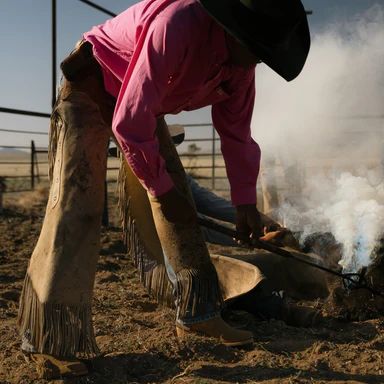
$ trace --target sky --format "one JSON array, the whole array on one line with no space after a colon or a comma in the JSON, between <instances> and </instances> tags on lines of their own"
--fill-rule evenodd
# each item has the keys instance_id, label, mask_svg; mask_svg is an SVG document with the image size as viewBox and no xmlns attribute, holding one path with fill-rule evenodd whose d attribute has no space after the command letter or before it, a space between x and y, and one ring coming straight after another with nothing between
<instances>
[{"instance_id":1,"label":"sky","mask_svg":"<svg viewBox=\"0 0 384 384\"><path fill-rule=\"evenodd\" d=\"M51 101L51 0L0 0L0 45L1 49L0 72L0 107L20 109L49 113ZM57 0L57 50L57 59L58 63L70 52L83 33L93 26L101 23L110 17L76 0ZM314 12L309 18L312 37L322 33L333 25L337 25L346 21L353 23L359 15L374 5L384 6L384 0L303 0L304 6ZM47 132L49 125L48 119L29 117L0 113L0 129L17 129ZM0 132L0 145L29 145L31 139L35 140L36 144L43 147L47 146L47 136ZM170 123L203 123L210 122L209 107L199 111L184 113L167 118ZM116 13L120 12L135 2L131 0L95 0L96 3ZM209 137L210 133L206 128L198 129L194 127L194 134ZM58 80L61 72L57 68ZM258 91L258 98L262 96Z\"/></svg>"}]
</instances>

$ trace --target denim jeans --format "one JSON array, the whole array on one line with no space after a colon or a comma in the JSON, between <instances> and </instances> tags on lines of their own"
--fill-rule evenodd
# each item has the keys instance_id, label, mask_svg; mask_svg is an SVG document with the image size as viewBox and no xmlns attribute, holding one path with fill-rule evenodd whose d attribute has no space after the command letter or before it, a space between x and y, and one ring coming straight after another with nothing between
<instances>
[{"instance_id":1,"label":"denim jeans","mask_svg":"<svg viewBox=\"0 0 384 384\"><path fill-rule=\"evenodd\" d=\"M220 312L213 308L210 309L208 306L206 313L192 316L192 310L187 310L186 314L181 319L176 301L176 323L183 325L189 325L197 323L206 321L210 319L215 318L220 316ZM163 250L164 258L164 262L168 277L173 287L174 293L175 293L177 279L176 274L173 269L169 262L167 256Z\"/></svg>"},{"instance_id":2,"label":"denim jeans","mask_svg":"<svg viewBox=\"0 0 384 384\"><path fill-rule=\"evenodd\" d=\"M233 224L235 224L236 218L236 211L231 202L215 194L214 193L198 184L191 176L187 174L187 180L196 206L197 212L204 215L215 219ZM229 236L221 233L209 228L201 227L201 228L205 241L226 246L237 246L237 243Z\"/></svg>"}]
</instances>

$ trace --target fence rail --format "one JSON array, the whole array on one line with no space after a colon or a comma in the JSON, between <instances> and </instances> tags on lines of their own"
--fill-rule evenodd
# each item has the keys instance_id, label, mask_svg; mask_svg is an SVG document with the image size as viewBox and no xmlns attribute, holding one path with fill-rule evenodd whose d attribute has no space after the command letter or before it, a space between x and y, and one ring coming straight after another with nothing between
<instances>
[{"instance_id":1,"label":"fence rail","mask_svg":"<svg viewBox=\"0 0 384 384\"><path fill-rule=\"evenodd\" d=\"M0 107L0 112L4 113L13 114L23 115L35 117L49 118L51 114L47 113L33 111L23 110L10 108Z\"/></svg>"},{"instance_id":2,"label":"fence rail","mask_svg":"<svg viewBox=\"0 0 384 384\"><path fill-rule=\"evenodd\" d=\"M216 180L221 180L226 179L226 176L219 175L218 171L225 171L221 153L217 151L216 142L220 140L216 135L213 126L208 124L186 124L185 128L200 126L212 127L212 137L196 138L187 138L183 141L189 145L186 152L178 153L187 172L191 171L196 179L211 179L211 189L215 189L216 185ZM45 155L49 152L47 148L36 147L34 140L31 141L29 146L21 145L0 145L0 149L29 150L24 156L29 156L29 160L21 159L0 159L0 166L11 166L20 167L17 171L25 170L23 166L29 166L29 170L25 167L26 172L22 174L8 174L0 168L0 177L7 179L29 179L30 190L35 189L36 184L40 182L40 179L46 179L48 176L38 167L48 165L47 159L42 159L37 155ZM32 135L39 134L49 135L47 132L4 129L0 129L0 131L7 131L18 133L27 133ZM200 148L196 145L192 145L198 143L207 143L207 146L211 148L211 151L199 152ZM22 188L9 189L7 193L24 191L27 189L23 185ZM106 168L108 172L116 171L120 168L115 165L110 165ZM116 181L112 176L108 176L108 182ZM198 172L198 170L203 171L203 174Z\"/></svg>"},{"instance_id":3,"label":"fence rail","mask_svg":"<svg viewBox=\"0 0 384 384\"><path fill-rule=\"evenodd\" d=\"M29 161L23 160L0 160L0 166L11 166L20 167L29 166L29 173L18 175L15 174L9 175L3 173L0 167L0 180L5 187L0 190L0 194L5 193L33 191L37 185L48 178L47 172L42 173L40 166L47 166L50 162L38 158L39 153L47 155L48 151L46 148L37 148L34 141L32 139L30 146L20 146L0 145L0 148L11 149L27 149L30 151L24 155L29 157ZM216 139L213 128L212 139L190 139L184 140L191 143L198 142L212 142L212 152L194 153L180 153L181 160L186 159L194 164L184 164L184 168L191 173L193 173L194 178L201 179L210 180L212 189L216 189L216 181L221 180L225 180L226 176L219 176L216 171L225 169L224 165L217 164L216 160L222 155L216 152L216 148L215 143ZM110 165L107 168L107 176L105 183L105 189L107 194L107 184L116 183L117 179L116 174L114 178L108 174L109 173L119 171L119 167ZM105 227L109 225L108 199L105 198L102 222ZM195 164L199 158L205 161L210 160L210 164ZM7 179L15 181L13 188L7 188L8 184ZM209 171L208 174L199 174L198 171ZM16 180L22 180L15 187ZM29 179L29 188L25 187ZM114 157L108 154L109 159ZM194 146L194 150L199 147Z\"/></svg>"}]
</instances>

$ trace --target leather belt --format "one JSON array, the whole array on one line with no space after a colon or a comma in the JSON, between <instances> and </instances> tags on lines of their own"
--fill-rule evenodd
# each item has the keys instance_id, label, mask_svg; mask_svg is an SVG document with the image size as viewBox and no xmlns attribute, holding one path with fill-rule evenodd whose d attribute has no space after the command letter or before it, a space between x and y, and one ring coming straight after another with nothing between
<instances>
[{"instance_id":1,"label":"leather belt","mask_svg":"<svg viewBox=\"0 0 384 384\"><path fill-rule=\"evenodd\" d=\"M87 40L82 40L77 44L76 48L72 51L68 57L64 59L60 65L62 71L64 76L67 80L72 82L81 80L87 77L92 76L99 78L102 81L103 78L102 71L99 64L93 55L93 50L92 44L86 41Z\"/></svg>"}]
</instances>

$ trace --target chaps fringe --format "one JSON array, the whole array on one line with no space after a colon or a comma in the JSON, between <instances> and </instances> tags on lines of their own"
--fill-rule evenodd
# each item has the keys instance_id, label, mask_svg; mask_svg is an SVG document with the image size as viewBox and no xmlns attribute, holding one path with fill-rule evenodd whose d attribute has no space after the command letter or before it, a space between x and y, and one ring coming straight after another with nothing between
<instances>
[{"instance_id":1,"label":"chaps fringe","mask_svg":"<svg viewBox=\"0 0 384 384\"><path fill-rule=\"evenodd\" d=\"M150 258L145 248L145 244L142 240L136 224L135 219L131 214L130 207L130 198L126 183L127 181L125 167L127 167L123 158L121 156L120 161L120 167L118 179L118 195L119 197L118 204L123 231L123 239L127 249L127 253L132 259L139 272L140 280L151 296L160 304L165 305L170 307L174 307L174 298L173 288L168 278L166 271L165 266Z\"/></svg>"},{"instance_id":2,"label":"chaps fringe","mask_svg":"<svg viewBox=\"0 0 384 384\"><path fill-rule=\"evenodd\" d=\"M19 332L22 338L26 338L31 345L40 353L45 353L56 356L65 357L71 357L75 356L87 358L91 358L99 355L100 353L95 340L92 322L91 303L83 304L78 306L61 304L47 303L41 303L33 287L32 282L27 272L25 279L23 289L20 297L18 319ZM49 177L51 184L52 182L58 139L60 132L63 126L63 122L57 110L57 106L60 100L60 91L50 119L50 126L48 156L49 164Z\"/></svg>"},{"instance_id":3,"label":"chaps fringe","mask_svg":"<svg viewBox=\"0 0 384 384\"><path fill-rule=\"evenodd\" d=\"M187 317L199 315L206 313L219 312L223 306L223 300L219 285L216 271L213 265L208 265L204 270L188 269L181 270L177 275L177 285L176 292L178 303L178 317L182 318L188 315Z\"/></svg>"},{"instance_id":4,"label":"chaps fringe","mask_svg":"<svg viewBox=\"0 0 384 384\"><path fill-rule=\"evenodd\" d=\"M212 264L208 264L199 270L195 269L183 269L176 274L177 285L174 289L168 278L166 271L165 266L150 258L145 248L145 243L141 238L135 220L130 211L130 199L125 168L127 166L121 156L120 170L118 180L119 207L124 239L128 254L132 259L140 275L140 280L152 296L156 299L158 303L171 307L175 307L175 300L177 300L178 316L182 317L187 313L192 316L204 313L216 311L220 311L223 305L223 300L218 281L217 274L215 268Z\"/></svg>"},{"instance_id":5,"label":"chaps fringe","mask_svg":"<svg viewBox=\"0 0 384 384\"><path fill-rule=\"evenodd\" d=\"M63 357L71 357L75 356L87 358L91 358L101 354L96 344L93 330L91 308L91 304L84 304L80 306L71 306L62 304L44 303L40 302L35 292L28 274L25 279L23 290L21 295L18 322L20 334L28 339L29 342L36 348L37 352Z\"/></svg>"}]
</instances>

